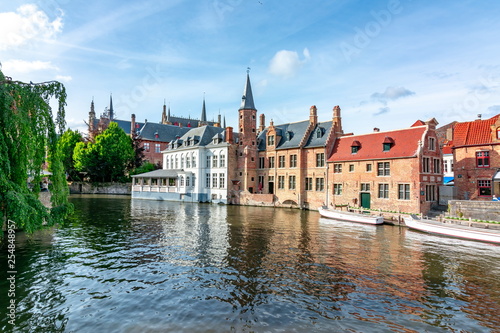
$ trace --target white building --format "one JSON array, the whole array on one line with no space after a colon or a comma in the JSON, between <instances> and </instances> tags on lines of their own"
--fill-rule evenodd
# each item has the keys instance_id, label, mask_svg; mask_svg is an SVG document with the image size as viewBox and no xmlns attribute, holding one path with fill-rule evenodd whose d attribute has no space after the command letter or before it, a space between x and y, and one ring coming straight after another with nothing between
<instances>
[{"instance_id":1,"label":"white building","mask_svg":"<svg viewBox=\"0 0 500 333\"><path fill-rule=\"evenodd\" d=\"M203 126L190 130L182 136L170 142L167 149L163 151L163 170L158 170L148 173L133 176L133 186L132 197L137 198L178 201L227 203L230 178L228 169L232 138L232 128L224 128L212 126Z\"/></svg>"}]
</instances>

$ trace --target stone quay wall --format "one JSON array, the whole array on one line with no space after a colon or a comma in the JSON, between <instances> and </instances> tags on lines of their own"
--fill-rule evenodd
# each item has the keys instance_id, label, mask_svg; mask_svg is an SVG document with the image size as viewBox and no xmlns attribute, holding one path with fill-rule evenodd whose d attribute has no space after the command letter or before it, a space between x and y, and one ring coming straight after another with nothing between
<instances>
[{"instance_id":1,"label":"stone quay wall","mask_svg":"<svg viewBox=\"0 0 500 333\"><path fill-rule=\"evenodd\" d=\"M97 183L77 182L73 182L68 184L70 190L70 194L112 194L131 195L131 189L132 183Z\"/></svg>"},{"instance_id":2,"label":"stone quay wall","mask_svg":"<svg viewBox=\"0 0 500 333\"><path fill-rule=\"evenodd\" d=\"M449 215L453 217L458 217L476 219L480 220L495 221L500 221L500 202L490 201L480 201L458 200L449 200Z\"/></svg>"}]
</instances>

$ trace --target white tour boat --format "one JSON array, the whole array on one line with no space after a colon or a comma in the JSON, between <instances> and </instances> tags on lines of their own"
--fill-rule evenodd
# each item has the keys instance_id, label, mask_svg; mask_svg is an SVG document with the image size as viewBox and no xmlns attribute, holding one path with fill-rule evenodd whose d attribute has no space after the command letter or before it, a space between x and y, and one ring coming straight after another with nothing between
<instances>
[{"instance_id":1,"label":"white tour boat","mask_svg":"<svg viewBox=\"0 0 500 333\"><path fill-rule=\"evenodd\" d=\"M319 210L320 215L324 217L334 219L355 222L370 224L383 224L384 221L382 216L374 216L366 214L362 214L351 212L331 209L324 207L320 207Z\"/></svg>"},{"instance_id":2,"label":"white tour boat","mask_svg":"<svg viewBox=\"0 0 500 333\"><path fill-rule=\"evenodd\" d=\"M500 243L500 230L483 229L459 225L451 224L446 225L441 222L426 219L422 219L415 215L412 215L404 219L405 223L409 228L429 233L437 234L454 237L487 242Z\"/></svg>"}]
</instances>

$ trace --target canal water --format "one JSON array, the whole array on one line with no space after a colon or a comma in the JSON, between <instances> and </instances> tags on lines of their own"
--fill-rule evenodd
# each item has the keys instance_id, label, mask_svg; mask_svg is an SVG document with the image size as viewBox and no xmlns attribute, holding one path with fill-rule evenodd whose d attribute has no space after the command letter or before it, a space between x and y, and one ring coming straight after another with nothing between
<instances>
[{"instance_id":1,"label":"canal water","mask_svg":"<svg viewBox=\"0 0 500 333\"><path fill-rule=\"evenodd\" d=\"M35 332L500 332L500 246L428 235L397 226L372 226L322 219L317 212L288 209L160 202L131 199L125 196L72 196L77 213L68 224L28 236L18 232L16 247L16 324L14 328L7 322L6 309L9 304L7 274L7 248L4 242L0 254L1 270L0 291L0 331Z\"/></svg>"}]
</instances>

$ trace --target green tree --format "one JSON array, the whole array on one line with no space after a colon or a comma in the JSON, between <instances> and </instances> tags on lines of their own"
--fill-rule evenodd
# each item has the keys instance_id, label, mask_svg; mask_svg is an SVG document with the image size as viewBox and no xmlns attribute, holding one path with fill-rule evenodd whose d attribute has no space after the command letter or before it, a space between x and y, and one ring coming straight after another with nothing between
<instances>
[{"instance_id":1,"label":"green tree","mask_svg":"<svg viewBox=\"0 0 500 333\"><path fill-rule=\"evenodd\" d=\"M91 181L122 181L125 177L125 173L135 155L131 139L115 122L111 122L109 126L103 133L96 136L94 143L90 142L84 143L81 142L76 144L73 157L75 163L75 167L78 171L85 172Z\"/></svg>"},{"instance_id":2,"label":"green tree","mask_svg":"<svg viewBox=\"0 0 500 333\"><path fill-rule=\"evenodd\" d=\"M64 134L59 138L57 146L58 152L60 154L64 169L68 176L68 180L80 180L77 172L74 165L73 154L75 147L78 142L83 142L83 138L81 133L78 130L74 131L69 129L64 132Z\"/></svg>"},{"instance_id":3,"label":"green tree","mask_svg":"<svg viewBox=\"0 0 500 333\"><path fill-rule=\"evenodd\" d=\"M57 129L60 135L64 131L65 121L66 90L61 83L54 81L35 84L15 81L6 76L0 71L0 214L4 224L8 219L16 222L16 227L30 232L42 227L44 223L48 225L61 221L72 211L72 205L68 203L67 198L69 193L60 156L57 151ZM38 199L39 183L41 179L42 163L47 160L52 173L51 180L51 209L44 207ZM58 108L55 120L49 102L52 97L58 99Z\"/></svg>"}]
</instances>

